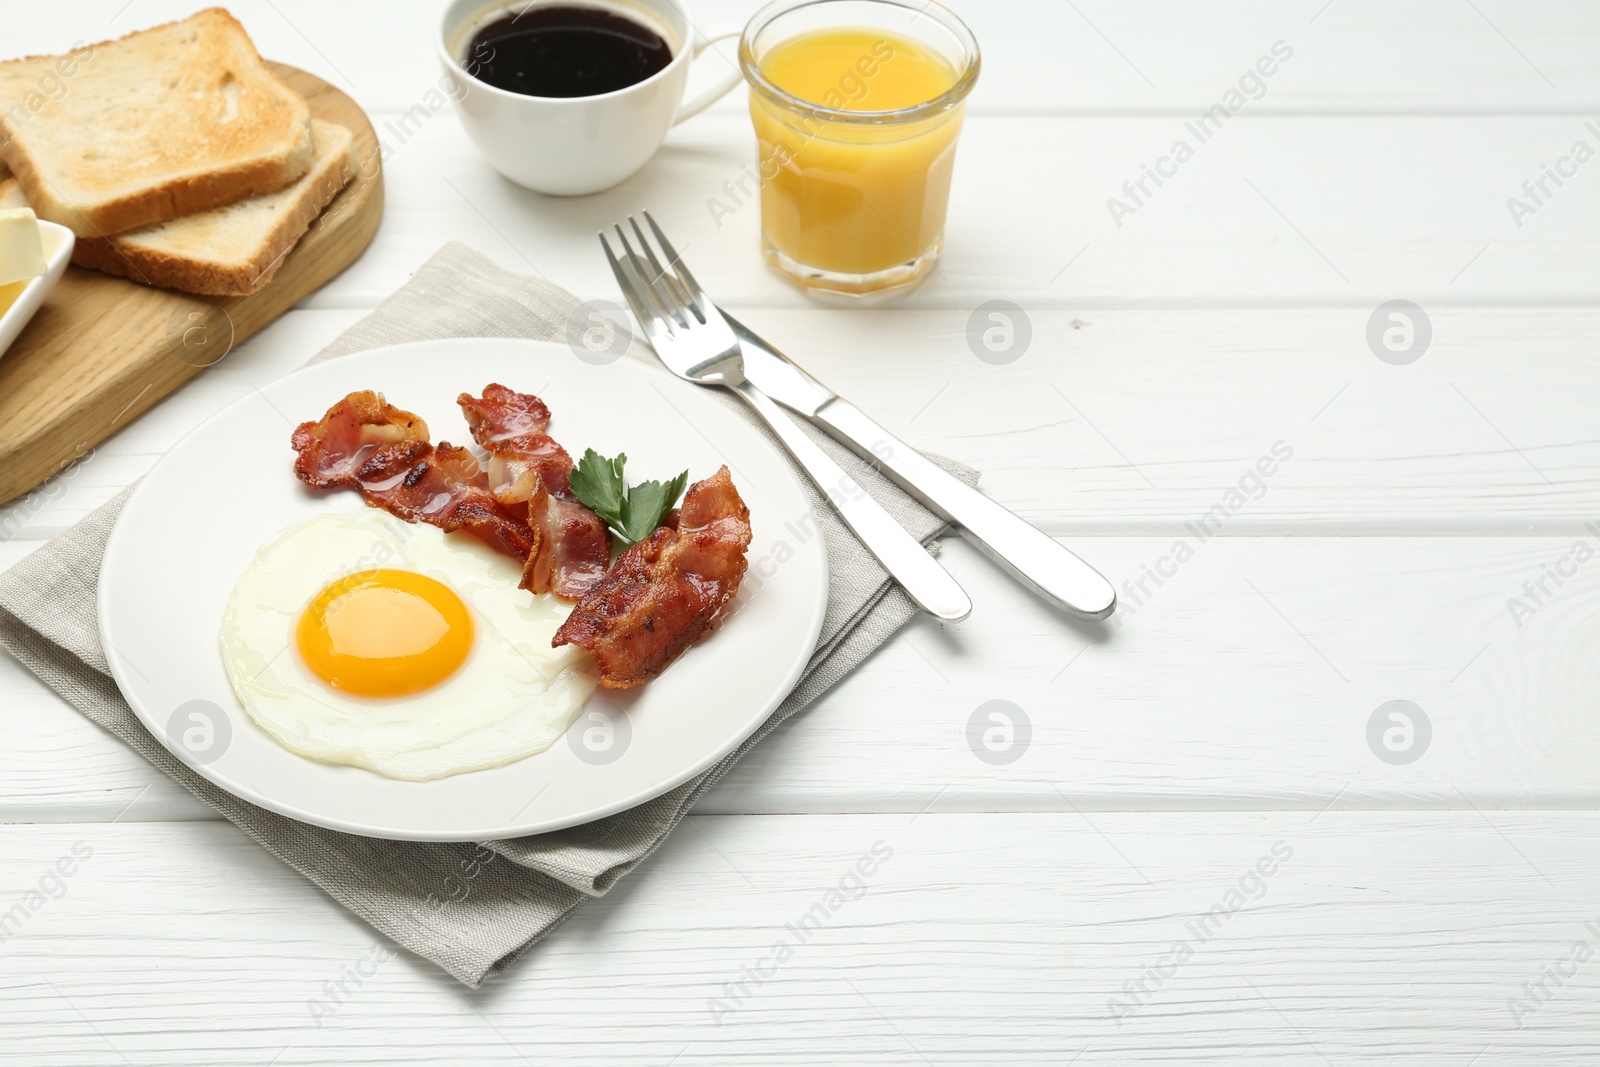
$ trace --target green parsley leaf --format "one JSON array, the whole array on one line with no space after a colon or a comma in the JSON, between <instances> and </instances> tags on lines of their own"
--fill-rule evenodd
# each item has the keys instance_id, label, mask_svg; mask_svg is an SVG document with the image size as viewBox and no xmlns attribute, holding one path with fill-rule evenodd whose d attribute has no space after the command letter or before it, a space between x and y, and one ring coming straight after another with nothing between
<instances>
[{"instance_id":1,"label":"green parsley leaf","mask_svg":"<svg viewBox=\"0 0 1600 1067\"><path fill-rule=\"evenodd\" d=\"M686 470L665 484L652 480L642 482L629 489L622 511L622 537L630 544L646 538L660 525L663 518L683 493L687 479Z\"/></svg>"},{"instance_id":2,"label":"green parsley leaf","mask_svg":"<svg viewBox=\"0 0 1600 1067\"><path fill-rule=\"evenodd\" d=\"M591 448L586 450L576 467L570 472L569 483L575 496L609 523L619 521L626 494L623 470L626 460L625 454L619 454L615 460L606 459Z\"/></svg>"},{"instance_id":3,"label":"green parsley leaf","mask_svg":"<svg viewBox=\"0 0 1600 1067\"><path fill-rule=\"evenodd\" d=\"M587 450L568 478L574 495L603 519L619 542L626 547L646 538L660 525L663 518L677 502L687 483L687 470L664 484L653 480L643 482L629 489L623 476L627 456L621 453L614 459L605 458L592 449Z\"/></svg>"}]
</instances>

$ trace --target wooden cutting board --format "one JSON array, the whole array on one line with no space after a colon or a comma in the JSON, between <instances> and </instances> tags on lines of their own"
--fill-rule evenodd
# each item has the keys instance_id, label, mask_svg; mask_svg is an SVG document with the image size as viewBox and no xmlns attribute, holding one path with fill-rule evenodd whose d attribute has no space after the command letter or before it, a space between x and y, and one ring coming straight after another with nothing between
<instances>
[{"instance_id":1,"label":"wooden cutting board","mask_svg":"<svg viewBox=\"0 0 1600 1067\"><path fill-rule=\"evenodd\" d=\"M23 494L62 469L341 272L361 254L374 236L382 213L383 191L379 141L366 115L348 96L311 74L279 63L269 66L305 97L314 116L346 126L353 132L357 174L290 253L271 282L254 295L228 298L201 297L153 287L72 266L13 345L0 358L0 504Z\"/></svg>"}]
</instances>

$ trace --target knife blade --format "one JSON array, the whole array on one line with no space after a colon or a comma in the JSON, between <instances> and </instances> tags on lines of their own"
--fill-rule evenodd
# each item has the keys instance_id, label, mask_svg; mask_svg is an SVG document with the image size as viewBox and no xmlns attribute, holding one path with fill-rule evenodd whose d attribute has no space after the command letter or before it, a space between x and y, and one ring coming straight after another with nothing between
<instances>
[{"instance_id":1,"label":"knife blade","mask_svg":"<svg viewBox=\"0 0 1600 1067\"><path fill-rule=\"evenodd\" d=\"M726 311L719 309L739 340L746 359L746 376L764 392L790 409L812 418L824 407L837 398L837 394L816 379Z\"/></svg>"},{"instance_id":2,"label":"knife blade","mask_svg":"<svg viewBox=\"0 0 1600 1067\"><path fill-rule=\"evenodd\" d=\"M1060 543L950 473L875 422L724 310L722 314L740 341L747 380L776 401L811 420L861 456L915 498L954 525L985 554L1051 604L1090 619L1104 619L1113 612L1116 602L1115 589L1103 575Z\"/></svg>"}]
</instances>

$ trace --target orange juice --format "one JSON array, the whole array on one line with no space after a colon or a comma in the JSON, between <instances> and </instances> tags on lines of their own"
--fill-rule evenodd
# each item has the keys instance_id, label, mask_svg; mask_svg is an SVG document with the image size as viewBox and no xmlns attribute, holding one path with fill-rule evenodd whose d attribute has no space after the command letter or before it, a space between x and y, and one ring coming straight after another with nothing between
<instances>
[{"instance_id":1,"label":"orange juice","mask_svg":"<svg viewBox=\"0 0 1600 1067\"><path fill-rule=\"evenodd\" d=\"M956 144L962 121L962 103L920 110L953 88L960 74L945 57L912 39L878 29L843 29L807 32L775 44L759 58L759 72L769 84L802 104L761 91L751 93L751 113L759 144L763 238L770 258L801 283L859 294L912 283L930 268L941 247Z\"/></svg>"}]
</instances>

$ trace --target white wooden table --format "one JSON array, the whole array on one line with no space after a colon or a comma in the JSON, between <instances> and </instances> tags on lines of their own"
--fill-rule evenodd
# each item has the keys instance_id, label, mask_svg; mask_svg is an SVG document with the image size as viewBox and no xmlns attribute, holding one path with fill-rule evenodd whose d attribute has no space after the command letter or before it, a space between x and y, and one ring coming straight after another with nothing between
<instances>
[{"instance_id":1,"label":"white wooden table","mask_svg":"<svg viewBox=\"0 0 1600 1067\"><path fill-rule=\"evenodd\" d=\"M717 220L707 204L754 154L741 93L679 130L642 174L604 195L558 202L511 187L477 159L449 110L428 110L436 0L233 0L262 52L332 79L367 108L390 148L387 218L371 251L341 278L101 447L70 478L0 512L0 566L21 558L129 483L204 415L303 362L452 238L590 297L616 299L591 234L626 211L648 206L691 252L700 280L745 319L910 441L981 467L987 491L1074 546L1126 587L1118 626L1102 633L1052 614L959 541L946 554L977 608L958 629L918 622L742 764L654 858L480 993L402 955L7 660L0 663L0 912L37 890L48 900L0 949L0 1062L23 1064L621 1063L1594 1064L1600 1052L1600 676L1600 372L1600 161L1562 163L1577 140L1599 146L1600 13L1582 0L1164 0L969 0L958 5L986 52L961 149L941 272L902 305L870 312L818 309L759 266L755 209ZM55 0L6 14L5 54L48 52L190 13L197 0ZM1293 51L1252 99L1116 224L1106 200L1119 196L1280 40ZM775 971L763 961L783 932L876 843L893 851L865 891ZM1009 364L980 361L966 340L973 309L996 298L1024 308L1032 342ZM1008 765L979 760L965 739L974 710L999 699L1024 710L1032 742ZM1367 340L1374 309L1398 299L1423 308L1432 342L1414 363L1380 359ZM1409 752L1368 743L1373 713L1395 699L1415 705ZM696 0L702 29L741 24L754 0ZM50 873L72 851L93 853L65 880ZM1569 174L1529 199L1546 163Z\"/></svg>"}]
</instances>

